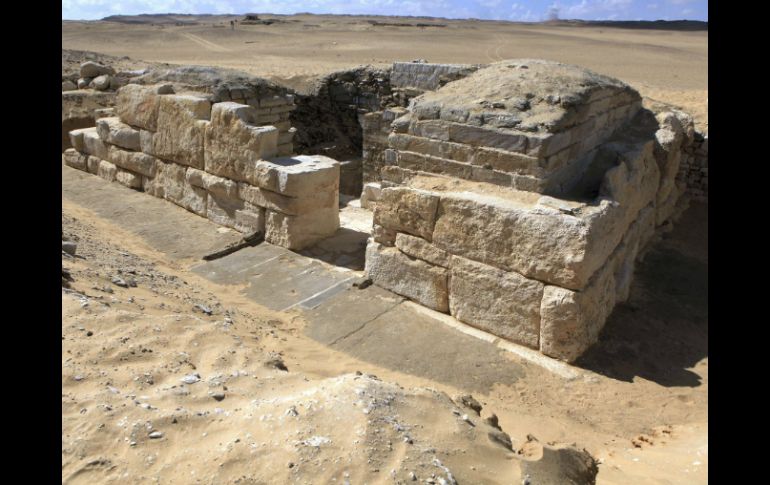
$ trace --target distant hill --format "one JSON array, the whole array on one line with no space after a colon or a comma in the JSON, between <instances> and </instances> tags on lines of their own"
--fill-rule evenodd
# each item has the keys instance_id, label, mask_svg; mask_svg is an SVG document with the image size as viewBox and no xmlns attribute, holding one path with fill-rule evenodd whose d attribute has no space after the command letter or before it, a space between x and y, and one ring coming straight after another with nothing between
<instances>
[{"instance_id":1,"label":"distant hill","mask_svg":"<svg viewBox=\"0 0 770 485\"><path fill-rule=\"evenodd\" d=\"M602 27L632 29L666 30L687 31L708 31L708 22L691 20L680 20L668 21L664 20L646 21L596 21L574 20L555 20L542 22L547 25L568 26Z\"/></svg>"}]
</instances>

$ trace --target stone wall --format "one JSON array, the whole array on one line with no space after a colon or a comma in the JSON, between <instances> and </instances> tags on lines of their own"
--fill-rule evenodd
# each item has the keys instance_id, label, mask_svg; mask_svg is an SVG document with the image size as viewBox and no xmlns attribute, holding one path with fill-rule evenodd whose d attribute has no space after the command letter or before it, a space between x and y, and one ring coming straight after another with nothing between
<instances>
[{"instance_id":1,"label":"stone wall","mask_svg":"<svg viewBox=\"0 0 770 485\"><path fill-rule=\"evenodd\" d=\"M708 135L703 135L696 132L694 141L686 150L681 163L680 178L681 183L686 184L687 188L687 193L694 201L701 202L708 202Z\"/></svg>"},{"instance_id":2,"label":"stone wall","mask_svg":"<svg viewBox=\"0 0 770 485\"><path fill-rule=\"evenodd\" d=\"M212 102L212 96L194 92L176 92L170 84L145 85L129 84L118 91L114 116L97 119L96 127L74 130L69 134L73 148L65 151L63 160L67 165L167 200L216 223L245 233L262 232L268 242L293 249L300 249L334 233L339 226L338 200L339 164L334 160L321 156L280 157L282 129L264 123L275 118L270 109L291 102L290 97L276 95L260 98L234 98L247 104L230 101ZM215 99L222 99L220 92Z\"/></svg>"},{"instance_id":3,"label":"stone wall","mask_svg":"<svg viewBox=\"0 0 770 485\"><path fill-rule=\"evenodd\" d=\"M561 360L573 361L594 342L614 306L628 298L635 263L661 227L669 224L681 209L686 186L677 180L683 157L695 139L692 120L682 113L657 113L639 110L637 97L624 86L589 73L566 72L557 64L552 72L545 65L537 79L557 72L560 95L574 98L565 108L537 110L537 100L552 95L543 91L543 84L531 85L535 96L521 95L531 103L527 114L485 97L483 82L472 82L465 96L453 89L450 96L421 96L409 114L394 121L386 163L381 169L381 187L366 185L362 205L374 207L374 225L366 256L366 272L373 282L437 311L448 313L468 324ZM496 82L511 91L493 94L514 100L522 84L520 77L495 73ZM540 128L519 132L496 125L511 117L519 118L518 124L537 120ZM464 99L481 100L480 109L460 109ZM552 157L566 150L573 157L554 163ZM525 185L518 178L536 180ZM455 82L435 92L440 94ZM470 117L482 118L477 125Z\"/></svg>"}]
</instances>

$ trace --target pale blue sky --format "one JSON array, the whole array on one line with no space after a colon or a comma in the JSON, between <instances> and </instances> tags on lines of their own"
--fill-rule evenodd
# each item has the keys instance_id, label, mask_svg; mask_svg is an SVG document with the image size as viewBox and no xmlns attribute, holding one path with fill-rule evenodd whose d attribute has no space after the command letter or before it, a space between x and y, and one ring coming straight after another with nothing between
<instances>
[{"instance_id":1,"label":"pale blue sky","mask_svg":"<svg viewBox=\"0 0 770 485\"><path fill-rule=\"evenodd\" d=\"M287 14L301 12L343 14L359 14L429 16L449 18L475 18L520 21L537 21L546 20L550 12L557 12L560 19L603 20L708 20L708 0L514 0L342 0L231 0L227 1L205 0L62 0L62 19L97 19L116 14L165 13L185 13L240 14L249 12Z\"/></svg>"}]
</instances>

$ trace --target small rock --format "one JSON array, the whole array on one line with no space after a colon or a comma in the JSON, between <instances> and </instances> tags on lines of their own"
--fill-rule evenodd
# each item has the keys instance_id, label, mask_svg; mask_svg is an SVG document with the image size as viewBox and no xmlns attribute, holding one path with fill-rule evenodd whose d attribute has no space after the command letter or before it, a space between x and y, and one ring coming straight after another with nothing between
<instances>
[{"instance_id":1,"label":"small rock","mask_svg":"<svg viewBox=\"0 0 770 485\"><path fill-rule=\"evenodd\" d=\"M193 384L199 382L201 378L199 374L195 373L197 374L191 374L184 376L181 380L183 383L188 384Z\"/></svg>"},{"instance_id":2,"label":"small rock","mask_svg":"<svg viewBox=\"0 0 770 485\"><path fill-rule=\"evenodd\" d=\"M503 430L499 424L498 417L493 413L488 417L484 420L488 425L501 431Z\"/></svg>"},{"instance_id":3,"label":"small rock","mask_svg":"<svg viewBox=\"0 0 770 485\"><path fill-rule=\"evenodd\" d=\"M463 395L459 396L458 400L465 406L473 410L478 414L482 411L482 406L472 395L468 394L469 395Z\"/></svg>"},{"instance_id":4,"label":"small rock","mask_svg":"<svg viewBox=\"0 0 770 485\"><path fill-rule=\"evenodd\" d=\"M409 476L410 480L415 481L417 480L417 477L415 473L413 472L409 472Z\"/></svg>"},{"instance_id":5,"label":"small rock","mask_svg":"<svg viewBox=\"0 0 770 485\"><path fill-rule=\"evenodd\" d=\"M92 80L91 78L79 78L77 82L77 88L80 89L84 89L88 87Z\"/></svg>"},{"instance_id":6,"label":"small rock","mask_svg":"<svg viewBox=\"0 0 770 485\"><path fill-rule=\"evenodd\" d=\"M62 92L68 91L72 91L77 89L77 85L71 81L67 80L63 82L62 83Z\"/></svg>"},{"instance_id":7,"label":"small rock","mask_svg":"<svg viewBox=\"0 0 770 485\"><path fill-rule=\"evenodd\" d=\"M284 371L288 371L288 369L280 356L277 356L272 358L265 362L265 366L270 367L271 367Z\"/></svg>"},{"instance_id":8,"label":"small rock","mask_svg":"<svg viewBox=\"0 0 770 485\"><path fill-rule=\"evenodd\" d=\"M75 255L77 247L77 243L70 241L62 241L62 251L73 256Z\"/></svg>"},{"instance_id":9,"label":"small rock","mask_svg":"<svg viewBox=\"0 0 770 485\"><path fill-rule=\"evenodd\" d=\"M216 392L211 395L211 397L217 401L221 401L225 399L225 393L223 392Z\"/></svg>"},{"instance_id":10,"label":"small rock","mask_svg":"<svg viewBox=\"0 0 770 485\"><path fill-rule=\"evenodd\" d=\"M195 310L201 311L202 312L208 315L212 315L212 310L208 307L204 305L200 304L195 304L193 308Z\"/></svg>"},{"instance_id":11,"label":"small rock","mask_svg":"<svg viewBox=\"0 0 770 485\"><path fill-rule=\"evenodd\" d=\"M97 62L88 61L81 64L80 69L80 74L82 78L94 78L98 76L105 75L113 75L115 72L113 68L96 63Z\"/></svg>"},{"instance_id":12,"label":"small rock","mask_svg":"<svg viewBox=\"0 0 770 485\"><path fill-rule=\"evenodd\" d=\"M93 80L94 89L101 91L107 90L110 86L111 78L110 76L105 74L106 75L101 75L97 77Z\"/></svg>"},{"instance_id":13,"label":"small rock","mask_svg":"<svg viewBox=\"0 0 770 485\"><path fill-rule=\"evenodd\" d=\"M91 331L89 331L85 334L90 337L91 336L93 336L93 332Z\"/></svg>"},{"instance_id":14,"label":"small rock","mask_svg":"<svg viewBox=\"0 0 770 485\"><path fill-rule=\"evenodd\" d=\"M149 434L149 438L154 439L159 439L163 437L163 433L159 431L154 431Z\"/></svg>"},{"instance_id":15,"label":"small rock","mask_svg":"<svg viewBox=\"0 0 770 485\"><path fill-rule=\"evenodd\" d=\"M128 288L128 283L123 279L117 276L114 276L111 281L114 284L121 287Z\"/></svg>"}]
</instances>

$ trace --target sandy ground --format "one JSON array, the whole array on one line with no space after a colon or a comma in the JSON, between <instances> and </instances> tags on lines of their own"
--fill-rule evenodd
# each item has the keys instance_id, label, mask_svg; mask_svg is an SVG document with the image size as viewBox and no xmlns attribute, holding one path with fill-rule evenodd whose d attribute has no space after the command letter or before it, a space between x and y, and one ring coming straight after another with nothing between
<instances>
[{"instance_id":1,"label":"sandy ground","mask_svg":"<svg viewBox=\"0 0 770 485\"><path fill-rule=\"evenodd\" d=\"M489 440L480 428L460 422L448 397L471 393L484 407L475 424L495 413L516 450L526 450L530 433L544 443L575 443L599 460L598 484L707 483L708 447L707 401L708 395L707 312L704 289L707 254L702 237L706 228L705 207L693 207L677 230L650 252L640 267L630 302L614 312L598 344L577 365L586 373L570 382L529 362L518 362L525 372L511 383L501 383L480 391L475 387L472 368L460 373L460 381L432 380L405 372L399 365L381 366L325 346L304 335L305 322L294 314L273 312L248 299L240 286L214 284L189 270L199 260L155 251L144 239L85 208L64 199L62 222L64 236L78 241L78 258L61 258L75 280L62 293L62 478L65 483L341 483L409 483L411 471L422 480L448 476L434 461L436 457L459 483L521 483L513 454ZM103 199L132 212L132 201L105 193ZM122 287L111 282L116 276L137 286ZM185 385L182 378L198 375L201 381ZM354 374L358 371L378 377L382 382ZM168 203L169 210L196 217ZM371 417L361 409L377 410ZM386 347L371 352L389 353ZM161 438L149 438L157 430Z\"/></svg>"},{"instance_id":2,"label":"sandy ground","mask_svg":"<svg viewBox=\"0 0 770 485\"><path fill-rule=\"evenodd\" d=\"M239 17L213 17L197 25L186 26L63 21L62 26L62 48L87 50L155 62L224 66L277 80L297 88L304 88L314 76L360 64L386 66L395 61L408 61L420 58L443 63L486 63L512 58L542 58L580 65L628 82L646 97L677 106L694 115L700 129L708 131L708 33L587 27L533 25L496 22L436 20L445 27L401 27L372 25L369 17L300 15L294 16L266 16L284 21L270 25L240 25L232 31L228 21ZM413 19L392 18L389 22L417 22Z\"/></svg>"}]
</instances>

